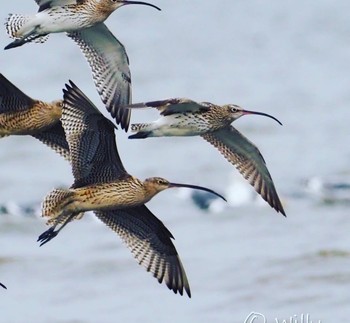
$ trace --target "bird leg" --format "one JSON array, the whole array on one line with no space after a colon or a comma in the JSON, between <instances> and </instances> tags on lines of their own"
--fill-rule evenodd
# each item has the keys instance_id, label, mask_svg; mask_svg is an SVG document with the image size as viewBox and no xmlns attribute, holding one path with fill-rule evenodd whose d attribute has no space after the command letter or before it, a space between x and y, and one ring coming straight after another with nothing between
<instances>
[{"instance_id":1,"label":"bird leg","mask_svg":"<svg viewBox=\"0 0 350 323\"><path fill-rule=\"evenodd\" d=\"M72 213L64 222L59 229L55 231L57 224L51 227L40 235L37 240L39 242L41 242L40 245L41 246L48 242L52 239L57 236L60 231L78 214L76 213Z\"/></svg>"}]
</instances>

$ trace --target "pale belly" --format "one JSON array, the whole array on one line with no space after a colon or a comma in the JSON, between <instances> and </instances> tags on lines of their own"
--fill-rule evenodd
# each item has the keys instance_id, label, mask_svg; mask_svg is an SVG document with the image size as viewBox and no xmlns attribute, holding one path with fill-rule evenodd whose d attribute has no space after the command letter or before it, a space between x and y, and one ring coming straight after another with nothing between
<instances>
[{"instance_id":1,"label":"pale belly","mask_svg":"<svg viewBox=\"0 0 350 323\"><path fill-rule=\"evenodd\" d=\"M77 13L73 14L61 8L55 8L55 10L48 11L43 11L38 13L30 20L23 26L19 32L19 36L25 36L29 35L33 33L42 35L51 33L70 32L89 27L92 25L88 20L85 15L80 15Z\"/></svg>"},{"instance_id":2,"label":"pale belly","mask_svg":"<svg viewBox=\"0 0 350 323\"><path fill-rule=\"evenodd\" d=\"M176 115L166 116L161 118L154 122L151 127L152 134L149 136L195 136L203 134L207 132L209 128L208 123L204 120L200 118L192 118L185 115L180 114Z\"/></svg>"},{"instance_id":3,"label":"pale belly","mask_svg":"<svg viewBox=\"0 0 350 323\"><path fill-rule=\"evenodd\" d=\"M200 135L205 132L203 131L198 130L200 129L185 127L180 127L175 125L173 126L164 126L153 130L150 136L158 137L163 136L195 136Z\"/></svg>"}]
</instances>

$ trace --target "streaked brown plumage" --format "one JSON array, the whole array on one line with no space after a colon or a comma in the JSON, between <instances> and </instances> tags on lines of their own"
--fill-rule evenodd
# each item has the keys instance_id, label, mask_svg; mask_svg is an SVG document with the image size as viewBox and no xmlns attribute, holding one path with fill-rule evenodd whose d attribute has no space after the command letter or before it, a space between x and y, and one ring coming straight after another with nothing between
<instances>
[{"instance_id":1,"label":"streaked brown plumage","mask_svg":"<svg viewBox=\"0 0 350 323\"><path fill-rule=\"evenodd\" d=\"M98 218L119 234L131 250L137 260L161 282L164 280L168 287L176 293L183 294L183 288L190 297L190 290L186 275L176 250L171 240L173 236L160 220L155 217L144 204L160 191L172 187L189 187L214 192L202 187L184 184L171 183L162 178L155 177L141 181L127 173L120 159L116 146L113 123L105 118L82 92L71 82L64 91L64 99L61 122L65 132L71 155L71 161L72 169L75 180L70 189L56 189L50 193L43 202L42 213L48 220L52 227L41 235L38 240L43 244L55 237L62 228L72 220L81 216L84 211L93 210ZM62 225L56 232L55 229L58 224Z\"/></svg>"},{"instance_id":2,"label":"streaked brown plumage","mask_svg":"<svg viewBox=\"0 0 350 323\"><path fill-rule=\"evenodd\" d=\"M102 210L118 208L126 208L136 206L147 203L150 200L158 193L168 188L175 187L188 187L208 191L222 198L223 197L212 191L203 187L185 184L179 184L171 183L164 179L159 177L155 177L147 178L144 182L135 177L125 174L125 176L116 181L108 182L99 182L94 184L78 187L78 186L68 190L58 189L53 190L45 199L42 208L42 215L49 218L48 223L53 223L61 217L65 219L67 214L69 214L91 210Z\"/></svg>"},{"instance_id":3,"label":"streaked brown plumage","mask_svg":"<svg viewBox=\"0 0 350 323\"><path fill-rule=\"evenodd\" d=\"M49 146L57 152L61 154L64 158L69 159L69 150L68 145L65 139L65 135L60 120L62 109L62 100L57 100L49 103L33 99L25 94L7 79L4 75L0 74L0 137L12 135L30 135L38 139Z\"/></svg>"},{"instance_id":4,"label":"streaked brown plumage","mask_svg":"<svg viewBox=\"0 0 350 323\"><path fill-rule=\"evenodd\" d=\"M194 136L199 135L219 150L222 155L233 165L238 169L240 173L244 176L260 195L277 211L285 215L285 212L279 198L272 179L266 165L265 161L258 148L249 140L233 127L230 125L233 121L246 114L256 114L269 117L281 124L277 119L270 115L259 112L245 110L238 106L233 104L229 104L221 106L206 102L197 102L184 98L175 98L163 100L133 104L126 107L129 108L143 108L152 107L159 110L161 117L156 121L148 123L131 124L131 130L137 133L128 137L132 139L165 136Z\"/></svg>"}]
</instances>

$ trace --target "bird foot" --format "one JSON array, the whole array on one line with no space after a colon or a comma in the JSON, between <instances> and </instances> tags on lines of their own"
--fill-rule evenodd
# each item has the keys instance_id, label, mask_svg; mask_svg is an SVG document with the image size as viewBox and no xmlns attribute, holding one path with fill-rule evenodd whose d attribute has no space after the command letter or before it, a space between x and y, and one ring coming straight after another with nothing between
<instances>
[{"instance_id":1,"label":"bird foot","mask_svg":"<svg viewBox=\"0 0 350 323\"><path fill-rule=\"evenodd\" d=\"M58 231L53 230L55 229L55 227L51 227L51 228L44 232L38 237L37 241L40 242L41 242L40 245L41 246L48 242L52 239L57 236L58 232Z\"/></svg>"}]
</instances>

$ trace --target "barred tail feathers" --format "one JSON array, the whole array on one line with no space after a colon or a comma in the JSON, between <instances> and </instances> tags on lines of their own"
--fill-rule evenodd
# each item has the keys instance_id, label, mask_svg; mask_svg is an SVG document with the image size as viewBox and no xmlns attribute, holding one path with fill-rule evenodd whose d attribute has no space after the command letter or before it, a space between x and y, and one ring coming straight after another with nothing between
<instances>
[{"instance_id":1,"label":"barred tail feathers","mask_svg":"<svg viewBox=\"0 0 350 323\"><path fill-rule=\"evenodd\" d=\"M134 132L144 131L144 130L148 131L148 129L145 129L149 127L149 124L145 123L136 123L131 125L131 131Z\"/></svg>"},{"instance_id":2,"label":"barred tail feathers","mask_svg":"<svg viewBox=\"0 0 350 323\"><path fill-rule=\"evenodd\" d=\"M131 127L131 131L133 132L137 132L134 134L129 136L128 138L131 139L142 139L146 138L150 136L152 132L153 131L149 129L150 124L140 123L138 124L132 124Z\"/></svg>"},{"instance_id":3,"label":"barred tail feathers","mask_svg":"<svg viewBox=\"0 0 350 323\"><path fill-rule=\"evenodd\" d=\"M47 217L49 218L48 222L53 221L59 214L62 209L73 200L74 194L74 192L67 189L55 189L46 196L42 205L42 215L43 217Z\"/></svg>"},{"instance_id":4,"label":"barred tail feathers","mask_svg":"<svg viewBox=\"0 0 350 323\"><path fill-rule=\"evenodd\" d=\"M12 38L21 38L21 36L18 32L22 29L23 26L29 22L32 17L28 15L14 14L9 14L9 15L5 23L7 34Z\"/></svg>"},{"instance_id":5,"label":"barred tail feathers","mask_svg":"<svg viewBox=\"0 0 350 323\"><path fill-rule=\"evenodd\" d=\"M16 39L4 48L7 49L18 47L28 42L43 43L49 38L49 34L39 35L35 33L35 27L32 31L28 26L24 29L30 29L25 31L22 29L34 18L31 16L26 16L18 14L10 14L5 24L7 32L10 37Z\"/></svg>"}]
</instances>

